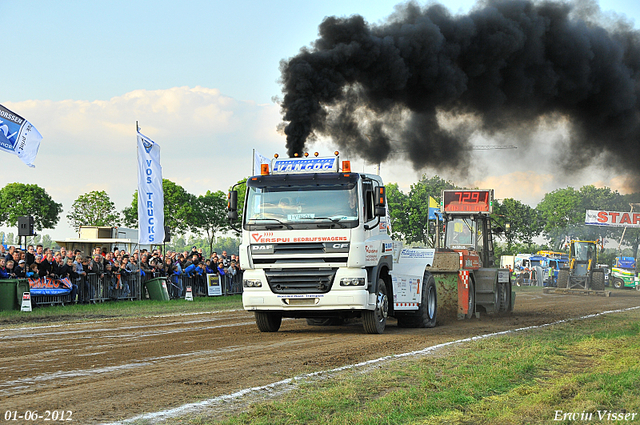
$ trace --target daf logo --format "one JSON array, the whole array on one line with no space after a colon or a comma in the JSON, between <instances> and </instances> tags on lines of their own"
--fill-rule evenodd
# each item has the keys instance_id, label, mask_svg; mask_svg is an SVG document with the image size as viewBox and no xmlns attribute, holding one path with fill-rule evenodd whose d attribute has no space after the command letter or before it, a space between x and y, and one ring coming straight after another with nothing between
<instances>
[{"instance_id":1,"label":"daf logo","mask_svg":"<svg viewBox=\"0 0 640 425\"><path fill-rule=\"evenodd\" d=\"M271 250L273 249L273 245L252 245L252 250L257 251L264 251Z\"/></svg>"}]
</instances>

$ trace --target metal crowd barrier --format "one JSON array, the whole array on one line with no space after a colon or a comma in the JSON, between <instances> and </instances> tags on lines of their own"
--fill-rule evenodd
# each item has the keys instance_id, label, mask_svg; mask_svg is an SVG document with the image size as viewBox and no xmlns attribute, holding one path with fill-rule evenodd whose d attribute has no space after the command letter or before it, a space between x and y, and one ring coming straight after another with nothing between
<instances>
[{"instance_id":1,"label":"metal crowd barrier","mask_svg":"<svg viewBox=\"0 0 640 425\"><path fill-rule=\"evenodd\" d=\"M75 301L71 299L71 293L66 295L35 295L31 296L31 300L32 306L45 306L60 305L71 304Z\"/></svg>"},{"instance_id":2,"label":"metal crowd barrier","mask_svg":"<svg viewBox=\"0 0 640 425\"><path fill-rule=\"evenodd\" d=\"M139 273L133 272L129 274L116 274L110 277L106 276L102 278L97 274L91 273L77 278L73 282L77 287L77 298L73 300L71 294L63 295L44 295L32 296L32 304L35 306L62 305L76 303L95 303L113 300L140 300L148 296L143 290L145 282L157 276L153 273L147 273L143 276ZM171 299L184 298L188 285L192 288L193 297L208 296L208 290L206 276L194 276L190 277L182 275L175 278L167 278L167 287ZM242 293L242 270L232 277L226 275L221 277L223 295L233 295Z\"/></svg>"},{"instance_id":3,"label":"metal crowd barrier","mask_svg":"<svg viewBox=\"0 0 640 425\"><path fill-rule=\"evenodd\" d=\"M102 302L110 300L136 300L141 299L140 295L141 281L139 273L123 274L117 273L112 276L107 276L101 277L97 274L93 273L89 273L86 277L79 277L75 282L78 286L78 301L84 303L91 303Z\"/></svg>"}]
</instances>

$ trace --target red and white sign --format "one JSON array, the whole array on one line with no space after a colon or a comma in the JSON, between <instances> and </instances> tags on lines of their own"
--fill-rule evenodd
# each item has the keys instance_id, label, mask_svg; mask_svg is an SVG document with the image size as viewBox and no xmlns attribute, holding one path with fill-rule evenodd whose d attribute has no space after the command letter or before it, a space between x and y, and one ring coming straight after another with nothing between
<instances>
[{"instance_id":1,"label":"red and white sign","mask_svg":"<svg viewBox=\"0 0 640 425\"><path fill-rule=\"evenodd\" d=\"M617 212L597 210L586 210L585 224L590 225L617 227L625 227L640 228L640 212Z\"/></svg>"}]
</instances>

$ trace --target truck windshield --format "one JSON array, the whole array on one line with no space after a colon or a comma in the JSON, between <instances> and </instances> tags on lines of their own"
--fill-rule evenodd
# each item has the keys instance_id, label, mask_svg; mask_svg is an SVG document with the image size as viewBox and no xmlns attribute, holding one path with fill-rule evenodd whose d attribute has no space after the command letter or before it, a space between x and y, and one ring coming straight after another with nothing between
<instances>
[{"instance_id":1,"label":"truck windshield","mask_svg":"<svg viewBox=\"0 0 640 425\"><path fill-rule=\"evenodd\" d=\"M352 179L351 181L333 181L295 182L289 181L279 184L273 180L263 185L258 182L250 183L247 189L246 205L244 222L246 230L276 229L283 227L290 229L296 228L301 229L329 227L352 228L357 226L359 221L358 206L358 197L356 181Z\"/></svg>"}]
</instances>

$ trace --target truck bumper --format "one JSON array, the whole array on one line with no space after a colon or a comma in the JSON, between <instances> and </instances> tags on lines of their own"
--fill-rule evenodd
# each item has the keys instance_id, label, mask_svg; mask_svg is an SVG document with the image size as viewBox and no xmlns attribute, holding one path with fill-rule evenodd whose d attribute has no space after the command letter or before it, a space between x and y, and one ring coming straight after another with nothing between
<instances>
[{"instance_id":1,"label":"truck bumper","mask_svg":"<svg viewBox=\"0 0 640 425\"><path fill-rule=\"evenodd\" d=\"M323 293L285 294L274 293L268 285L264 272L260 270L246 270L243 279L253 279L262 281L262 287L243 287L243 309L250 311L260 311L305 312L339 311L374 310L376 302L375 294L369 293L366 286L340 286L340 277L345 275L339 272L335 278L330 291Z\"/></svg>"},{"instance_id":2,"label":"truck bumper","mask_svg":"<svg viewBox=\"0 0 640 425\"><path fill-rule=\"evenodd\" d=\"M350 290L332 291L322 294L273 294L268 287L266 290L248 290L245 288L243 295L243 305L245 310L252 311L260 310L283 311L323 311L338 310L373 310L375 307L375 294L370 294L366 289Z\"/></svg>"}]
</instances>

